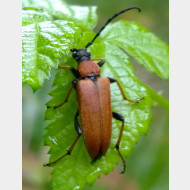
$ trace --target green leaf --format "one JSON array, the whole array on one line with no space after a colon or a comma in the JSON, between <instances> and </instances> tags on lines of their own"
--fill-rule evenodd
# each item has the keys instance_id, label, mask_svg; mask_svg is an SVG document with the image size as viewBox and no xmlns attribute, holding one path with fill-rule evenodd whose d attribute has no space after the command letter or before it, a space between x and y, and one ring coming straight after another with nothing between
<instances>
[{"instance_id":1,"label":"green leaf","mask_svg":"<svg viewBox=\"0 0 190 190\"><path fill-rule=\"evenodd\" d=\"M112 101L112 110L122 114L125 118L125 127L122 138L120 148L122 155L126 158L134 148L134 144L137 143L139 135L146 134L148 130L151 117L149 110L152 104L147 90L138 80L130 63L127 55L120 50L117 46L106 43L95 43L90 50L93 57L105 57L106 63L102 69L102 76L106 76L115 77L119 81L123 88L125 94L130 98L135 100L144 97L145 99L137 105L123 100L119 90L115 84L111 85ZM91 159L86 149L83 140L83 136L77 143L71 155L64 158L52 166L54 169L52 175L52 183L53 189L58 189L60 190L65 189L69 190L74 189L83 189L85 183L93 184L96 179L100 177L101 173L107 174L113 170L115 165L119 162L120 158L115 148L114 148L120 131L121 123L113 119L113 125L111 142L108 151L105 156L98 160L93 164L91 164ZM74 128L74 119L77 109L75 90L73 91L68 102L61 107L55 110L51 109L47 109L46 114L46 119L51 121L47 128L47 132L45 136L45 145L50 146L49 154L51 154L50 161L54 161L62 155L65 154L69 147L73 142L77 135ZM62 71L58 71L55 77L54 88L50 94L53 98L48 102L48 106L58 105L59 103L63 102L73 79L72 74L68 71L64 70ZM83 37L84 46L86 41Z\"/></svg>"},{"instance_id":2,"label":"green leaf","mask_svg":"<svg viewBox=\"0 0 190 190\"><path fill-rule=\"evenodd\" d=\"M51 21L52 19L51 15L48 14L48 13L41 10L22 10L22 25L24 26L30 24L38 23L46 21Z\"/></svg>"},{"instance_id":3,"label":"green leaf","mask_svg":"<svg viewBox=\"0 0 190 190\"><path fill-rule=\"evenodd\" d=\"M97 16L96 11L97 7L93 6L89 7L85 6L81 7L82 6L71 6L72 12L73 10L73 15L71 16L73 16L75 21L79 20L81 25L82 25L90 29L92 29L96 26L97 20Z\"/></svg>"},{"instance_id":4,"label":"green leaf","mask_svg":"<svg viewBox=\"0 0 190 190\"><path fill-rule=\"evenodd\" d=\"M159 76L164 79L168 79L169 75L169 51L168 46L153 34L149 32L149 31L138 24L136 23L129 22L123 21L119 21L119 22L112 24L108 25L101 35L104 40L104 41L109 42L118 46L122 48L133 57L137 60L138 63L142 64L146 67L148 71L152 73L156 73Z\"/></svg>"},{"instance_id":5,"label":"green leaf","mask_svg":"<svg viewBox=\"0 0 190 190\"><path fill-rule=\"evenodd\" d=\"M23 0L23 10L22 14L23 28L22 44L23 50L23 64L22 68L23 74L23 84L28 84L35 90L39 89L42 85L46 79L50 79L50 75L51 67L56 67L60 61L64 61L65 56L68 54L70 47L73 47L74 42L78 41L83 29L84 30L88 30L88 28L92 28L95 26L97 18L95 11L96 11L96 7L86 7L70 6L60 0L47 0L38 1L34 0L31 1L27 0ZM59 20L53 21L56 19L64 19L64 21Z\"/></svg>"},{"instance_id":6,"label":"green leaf","mask_svg":"<svg viewBox=\"0 0 190 190\"><path fill-rule=\"evenodd\" d=\"M71 20L81 25L85 28L92 29L95 27L97 21L96 8L95 6L88 7L86 6L80 7L82 6L70 6L65 2L62 0L23 0L22 6L25 8L30 7L28 8L34 7L39 9L40 8L43 10L48 12L48 14L52 15L52 17L56 20Z\"/></svg>"},{"instance_id":7,"label":"green leaf","mask_svg":"<svg viewBox=\"0 0 190 190\"><path fill-rule=\"evenodd\" d=\"M22 6L23 8L30 7L34 7L39 9L39 8L46 11L50 12L53 16L57 17L61 17L64 18L66 14L67 15L71 16L72 9L71 8L67 3L61 0L39 0L41 1L35 0L23 0L22 2Z\"/></svg>"},{"instance_id":8,"label":"green leaf","mask_svg":"<svg viewBox=\"0 0 190 190\"><path fill-rule=\"evenodd\" d=\"M74 23L70 21L56 21L52 23L50 20L45 22L37 23L24 26L22 30L23 34L22 41L23 54L22 61L23 67L22 65L22 70L23 84L28 84L35 90L41 87L45 79L49 79L50 75L51 67L57 67L60 60L64 61L64 58L68 55L70 47L73 47L73 44L78 40L81 33L81 29Z\"/></svg>"}]
</instances>

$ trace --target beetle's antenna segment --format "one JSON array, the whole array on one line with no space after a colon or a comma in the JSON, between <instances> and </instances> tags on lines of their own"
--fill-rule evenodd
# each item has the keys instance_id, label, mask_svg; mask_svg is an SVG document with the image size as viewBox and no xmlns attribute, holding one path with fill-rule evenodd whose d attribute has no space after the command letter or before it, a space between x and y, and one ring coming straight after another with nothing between
<instances>
[{"instance_id":1,"label":"beetle's antenna segment","mask_svg":"<svg viewBox=\"0 0 190 190\"><path fill-rule=\"evenodd\" d=\"M106 23L95 36L92 41L91 41L87 44L85 48L87 48L91 45L92 45L95 40L100 34L102 31L102 29L103 31L105 27L115 18L121 14L127 11L134 9L138 9L139 12L141 12L141 9L138 7L132 7L125 9L121 11L120 12L115 14L113 17L109 18L107 22Z\"/></svg>"}]
</instances>

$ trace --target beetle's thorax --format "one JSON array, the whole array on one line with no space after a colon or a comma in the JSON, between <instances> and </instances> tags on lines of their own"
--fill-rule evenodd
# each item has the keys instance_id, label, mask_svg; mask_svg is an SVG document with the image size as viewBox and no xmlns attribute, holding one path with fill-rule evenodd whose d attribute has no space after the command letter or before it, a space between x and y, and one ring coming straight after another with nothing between
<instances>
[{"instance_id":1,"label":"beetle's thorax","mask_svg":"<svg viewBox=\"0 0 190 190\"><path fill-rule=\"evenodd\" d=\"M99 66L94 62L90 61L90 55L91 55L89 51L88 53L86 48L82 48L84 49L71 49L71 52L73 52L72 57L73 55L73 58L77 61L78 65L78 71L80 75L81 78L88 78L93 79L95 80L97 76L101 75L100 74L100 70L101 71Z\"/></svg>"},{"instance_id":2,"label":"beetle's thorax","mask_svg":"<svg viewBox=\"0 0 190 190\"><path fill-rule=\"evenodd\" d=\"M97 76L101 75L100 74L100 70L101 71L99 66L94 62L87 60L85 60L81 62L78 66L78 70L81 77L84 77L89 75L93 73Z\"/></svg>"}]
</instances>

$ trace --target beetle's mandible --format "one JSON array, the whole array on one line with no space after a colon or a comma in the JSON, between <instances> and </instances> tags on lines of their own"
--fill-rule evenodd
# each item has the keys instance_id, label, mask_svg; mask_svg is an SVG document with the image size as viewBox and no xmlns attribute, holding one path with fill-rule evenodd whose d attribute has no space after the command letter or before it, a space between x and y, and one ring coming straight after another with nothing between
<instances>
[{"instance_id":1,"label":"beetle's mandible","mask_svg":"<svg viewBox=\"0 0 190 190\"><path fill-rule=\"evenodd\" d=\"M125 95L119 83L116 79L108 77L106 78L101 78L100 76L101 68L105 62L102 58L91 58L91 54L86 50L92 44L106 26L109 23L116 17L121 14L127 11L132 9L136 9L140 11L140 7L131 7L117 13L112 17L108 19L106 23L89 43L82 49L71 49L72 54L73 58L77 61L78 65L77 69L70 66L59 66L60 69L70 69L73 74L76 78L73 82L68 92L64 102L58 105L53 107L53 109L57 109L67 102L70 94L73 88L77 89L76 90L78 109L75 116L74 123L75 129L78 135L69 149L66 154L65 154L53 162L45 164L43 166L50 166L54 164L66 156L71 154L74 147L81 135L83 135L85 145L89 154L93 161L94 161L107 153L111 138L112 124L112 117L117 120L121 121L121 127L119 135L117 142L115 146L121 159L123 163L123 169L121 173L124 173L125 169L125 161L119 150L119 147L123 131L124 125L124 118L120 113L112 112L111 107L110 83L116 82L122 95L123 99L133 103L138 103L142 98L136 101L128 99ZM78 117L80 117L81 127L78 121ZM100 61L97 63L93 62L95 61Z\"/></svg>"}]
</instances>

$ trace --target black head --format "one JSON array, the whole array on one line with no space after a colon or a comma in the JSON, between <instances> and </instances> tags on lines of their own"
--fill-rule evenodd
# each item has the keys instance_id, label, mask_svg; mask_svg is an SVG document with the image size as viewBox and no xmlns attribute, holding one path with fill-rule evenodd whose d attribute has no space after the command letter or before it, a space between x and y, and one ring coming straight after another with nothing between
<instances>
[{"instance_id":1,"label":"black head","mask_svg":"<svg viewBox=\"0 0 190 190\"><path fill-rule=\"evenodd\" d=\"M72 52L74 53L72 55L75 60L79 63L85 60L90 60L90 55L91 55L89 51L88 53L86 48L82 48L84 49L70 49L71 53Z\"/></svg>"}]
</instances>

